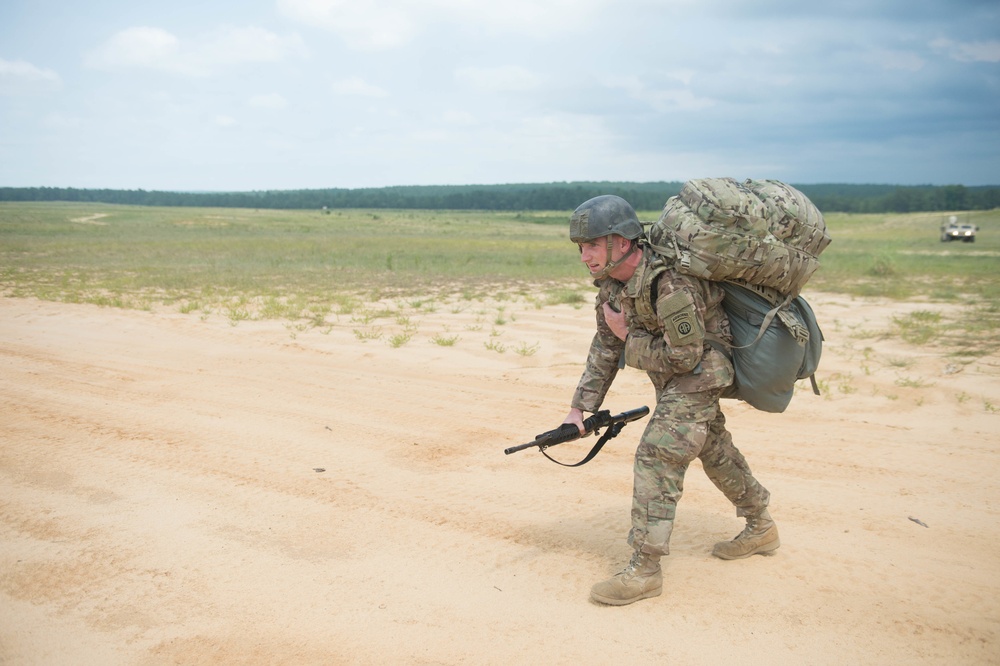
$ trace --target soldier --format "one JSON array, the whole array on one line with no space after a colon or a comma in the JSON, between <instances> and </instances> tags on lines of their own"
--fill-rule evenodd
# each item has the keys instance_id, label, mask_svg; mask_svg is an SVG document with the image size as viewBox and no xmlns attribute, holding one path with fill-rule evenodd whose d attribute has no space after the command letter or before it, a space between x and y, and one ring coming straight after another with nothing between
<instances>
[{"instance_id":1,"label":"soldier","mask_svg":"<svg viewBox=\"0 0 1000 666\"><path fill-rule=\"evenodd\" d=\"M597 412L617 373L622 353L626 365L645 371L655 388L656 405L635 453L631 527L627 541L635 551L629 563L619 574L592 586L591 598L604 604L624 605L662 593L661 556L668 554L676 507L682 494L685 471L695 458L701 459L705 473L736 507L738 516L746 517L746 528L732 540L715 544L712 554L726 560L773 552L780 545L777 529L768 512L769 492L754 478L742 454L735 448L720 407L720 396L735 378L732 363L712 339L730 341L729 323L721 304L723 292L718 284L683 274L647 247L640 222L630 204L617 196L605 195L588 200L577 208L570 219L570 235L599 290L596 302L597 327L583 373L564 423L573 423L584 433L584 412Z\"/></svg>"}]
</instances>

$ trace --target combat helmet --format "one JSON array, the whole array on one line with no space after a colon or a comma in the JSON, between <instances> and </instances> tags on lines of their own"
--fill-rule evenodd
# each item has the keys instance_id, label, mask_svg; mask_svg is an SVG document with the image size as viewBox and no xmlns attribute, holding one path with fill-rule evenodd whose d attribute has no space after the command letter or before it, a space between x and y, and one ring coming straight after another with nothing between
<instances>
[{"instance_id":1,"label":"combat helmet","mask_svg":"<svg viewBox=\"0 0 1000 666\"><path fill-rule=\"evenodd\" d=\"M612 235L617 235L633 241L643 236L643 228L632 206L622 198L614 195L601 195L590 199L577 207L570 219L570 237L573 242L578 244L592 241L603 237L607 237L607 254L606 265L600 273L592 276L598 280L605 277L638 247L638 243L632 242L628 251L617 260L612 260Z\"/></svg>"},{"instance_id":2,"label":"combat helmet","mask_svg":"<svg viewBox=\"0 0 1000 666\"><path fill-rule=\"evenodd\" d=\"M615 234L631 240L639 238L644 233L641 224L632 206L622 198L614 195L601 195L590 199L577 207L570 220L570 238L576 244Z\"/></svg>"}]
</instances>

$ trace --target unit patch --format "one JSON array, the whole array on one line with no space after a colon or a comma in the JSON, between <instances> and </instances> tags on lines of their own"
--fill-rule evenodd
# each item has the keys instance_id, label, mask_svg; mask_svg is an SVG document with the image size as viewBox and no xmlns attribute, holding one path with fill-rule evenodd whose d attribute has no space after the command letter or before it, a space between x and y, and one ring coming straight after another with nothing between
<instances>
[{"instance_id":1,"label":"unit patch","mask_svg":"<svg viewBox=\"0 0 1000 666\"><path fill-rule=\"evenodd\" d=\"M681 290L670 295L657 309L661 312L666 325L666 332L672 346L681 346L693 343L702 337L703 333L700 329L696 312L696 307L692 297L687 291Z\"/></svg>"}]
</instances>

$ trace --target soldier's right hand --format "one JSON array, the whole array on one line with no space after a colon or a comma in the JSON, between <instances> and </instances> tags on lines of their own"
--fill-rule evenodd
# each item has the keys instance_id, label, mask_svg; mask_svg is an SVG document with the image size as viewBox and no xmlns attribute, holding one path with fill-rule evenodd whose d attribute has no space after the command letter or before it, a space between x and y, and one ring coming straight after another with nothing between
<instances>
[{"instance_id":1,"label":"soldier's right hand","mask_svg":"<svg viewBox=\"0 0 1000 666\"><path fill-rule=\"evenodd\" d=\"M569 423L576 425L579 430L581 436L586 436L586 430L583 421L584 419L582 410L576 408L572 408L566 417L563 422L564 424Z\"/></svg>"}]
</instances>

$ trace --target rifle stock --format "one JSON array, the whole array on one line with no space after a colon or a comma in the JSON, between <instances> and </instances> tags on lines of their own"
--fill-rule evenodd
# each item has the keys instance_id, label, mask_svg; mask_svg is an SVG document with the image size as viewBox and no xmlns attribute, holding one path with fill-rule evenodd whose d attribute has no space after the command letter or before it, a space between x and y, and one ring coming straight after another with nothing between
<instances>
[{"instance_id":1,"label":"rifle stock","mask_svg":"<svg viewBox=\"0 0 1000 666\"><path fill-rule=\"evenodd\" d=\"M593 434L601 428L608 427L613 429L614 433L611 437L615 436L625 424L645 417L649 412L649 408L645 406L627 411L612 416L609 410L601 410L584 420L583 424L587 435ZM504 449L504 453L508 455L529 448L537 446L541 452L551 446L576 440L581 437L579 430L574 424L564 423L558 428L537 435L534 441Z\"/></svg>"}]
</instances>

